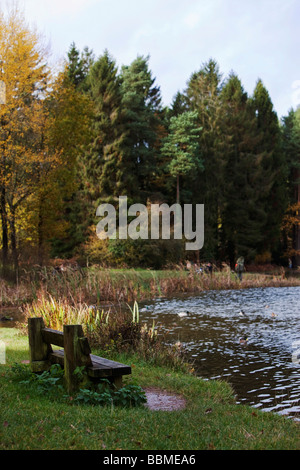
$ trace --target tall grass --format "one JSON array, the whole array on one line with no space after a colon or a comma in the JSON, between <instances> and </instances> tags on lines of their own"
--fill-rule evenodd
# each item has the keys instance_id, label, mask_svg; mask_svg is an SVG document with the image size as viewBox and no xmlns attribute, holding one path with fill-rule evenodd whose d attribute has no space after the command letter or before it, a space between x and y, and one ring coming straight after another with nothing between
<instances>
[{"instance_id":1,"label":"tall grass","mask_svg":"<svg viewBox=\"0 0 300 470\"><path fill-rule=\"evenodd\" d=\"M100 306L104 303L131 303L156 297L173 295L177 293L198 293L209 290L240 289L258 287L276 287L300 285L300 277L286 277L284 271L275 274L249 273L244 274L243 282L238 281L237 276L226 266L221 270L217 270L211 275L205 273L200 274L193 270L187 271L181 267L177 269L162 271L140 270L115 270L96 268L81 270L71 269L61 272L51 268L38 268L23 274L18 285L10 285L4 281L0 281L0 305L19 305L42 297L66 300L72 305L84 304Z\"/></svg>"},{"instance_id":2,"label":"tall grass","mask_svg":"<svg viewBox=\"0 0 300 470\"><path fill-rule=\"evenodd\" d=\"M131 270L121 271L105 269L68 270L60 273L45 268L37 273L37 279L29 281L34 287L30 290L44 294L48 293L57 298L64 298L77 303L100 304L100 302L132 302L160 296L164 296L180 292L195 293L207 290L237 289L255 287L274 287L300 285L300 279L285 277L284 270L277 274L271 275L250 273L246 273L241 283L237 277L226 265L222 270L217 270L211 275L205 273L200 274L193 270L187 271L180 267L176 269L156 272L149 270Z\"/></svg>"},{"instance_id":3,"label":"tall grass","mask_svg":"<svg viewBox=\"0 0 300 470\"><path fill-rule=\"evenodd\" d=\"M185 354L180 345L166 346L163 336L158 334L158 330L154 323L150 326L140 322L138 305L136 301L132 309L128 304L126 309L117 308L106 310L84 304L70 304L67 299L57 300L51 296L46 297L42 296L33 302L24 306L23 311L25 319L19 325L23 330L27 330L27 319L31 317L42 317L46 326L53 329L62 330L65 324L81 324L85 334L88 338L91 346L110 355L121 352L134 353L153 364L166 365L187 372L192 368L186 363Z\"/></svg>"}]
</instances>

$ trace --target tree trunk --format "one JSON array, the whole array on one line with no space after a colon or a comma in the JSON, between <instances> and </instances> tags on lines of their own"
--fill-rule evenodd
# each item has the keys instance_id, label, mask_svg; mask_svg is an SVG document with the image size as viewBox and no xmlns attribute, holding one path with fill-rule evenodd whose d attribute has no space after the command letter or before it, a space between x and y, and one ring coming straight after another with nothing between
<instances>
[{"instance_id":1,"label":"tree trunk","mask_svg":"<svg viewBox=\"0 0 300 470\"><path fill-rule=\"evenodd\" d=\"M5 187L3 186L1 190L1 194L0 207L1 213L2 235L2 272L3 278L5 278L7 274L8 268L8 230L7 215L6 206Z\"/></svg>"},{"instance_id":2,"label":"tree trunk","mask_svg":"<svg viewBox=\"0 0 300 470\"><path fill-rule=\"evenodd\" d=\"M43 233L43 217L42 213L43 199L44 198L40 197L39 206L38 225L38 261L40 265L41 266L42 266L44 261L43 250L43 244L44 240Z\"/></svg>"},{"instance_id":3,"label":"tree trunk","mask_svg":"<svg viewBox=\"0 0 300 470\"><path fill-rule=\"evenodd\" d=\"M9 218L10 231L11 247L13 263L15 279L16 281L18 278L18 259L17 244L16 237L15 216L15 208L13 205L10 209L11 213L10 220Z\"/></svg>"}]
</instances>

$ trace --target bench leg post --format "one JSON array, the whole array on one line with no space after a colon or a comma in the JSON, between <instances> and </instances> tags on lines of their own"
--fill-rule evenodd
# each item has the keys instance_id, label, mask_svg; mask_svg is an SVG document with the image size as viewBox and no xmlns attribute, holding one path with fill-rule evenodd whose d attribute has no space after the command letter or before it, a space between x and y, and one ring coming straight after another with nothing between
<instances>
[{"instance_id":1,"label":"bench leg post","mask_svg":"<svg viewBox=\"0 0 300 470\"><path fill-rule=\"evenodd\" d=\"M28 318L28 334L29 338L30 360L31 368L33 372L42 372L49 368L49 355L52 350L51 346L43 340L42 330L45 326L44 323L43 318Z\"/></svg>"},{"instance_id":2,"label":"bench leg post","mask_svg":"<svg viewBox=\"0 0 300 470\"><path fill-rule=\"evenodd\" d=\"M74 373L75 369L79 367L91 365L90 355L83 351L84 348L81 345L82 341L81 341L84 336L82 326L80 325L64 325L64 369L65 385L68 393L73 393L79 388L80 384L77 378Z\"/></svg>"},{"instance_id":3,"label":"bench leg post","mask_svg":"<svg viewBox=\"0 0 300 470\"><path fill-rule=\"evenodd\" d=\"M113 380L113 384L117 390L118 390L123 387L123 385L122 376L115 376Z\"/></svg>"}]
</instances>

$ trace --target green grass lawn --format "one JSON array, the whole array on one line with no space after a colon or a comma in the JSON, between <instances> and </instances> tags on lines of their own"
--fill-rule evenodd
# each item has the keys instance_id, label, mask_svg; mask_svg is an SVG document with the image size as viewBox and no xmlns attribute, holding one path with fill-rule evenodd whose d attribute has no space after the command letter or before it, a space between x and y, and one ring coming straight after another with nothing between
<instances>
[{"instance_id":1,"label":"green grass lawn","mask_svg":"<svg viewBox=\"0 0 300 470\"><path fill-rule=\"evenodd\" d=\"M0 328L0 341L5 344L6 356L6 364L0 365L0 450L28 449L57 450L73 449L100 450L181 450L232 449L278 449L283 450L300 449L300 429L298 424L290 420L271 413L264 413L243 405L236 405L230 386L224 382L214 381L204 381L196 377L177 372L161 367L154 367L133 356L120 356L112 358L132 365L132 376L126 377L127 383L134 383L143 387L151 386L182 394L187 400L186 409L179 411L153 411L144 406L134 408L106 407L86 405L75 405L71 400L65 401L59 393L56 397L38 394L35 387L22 385L10 370L12 365L29 359L28 338L20 334L18 330L10 328Z\"/></svg>"}]
</instances>

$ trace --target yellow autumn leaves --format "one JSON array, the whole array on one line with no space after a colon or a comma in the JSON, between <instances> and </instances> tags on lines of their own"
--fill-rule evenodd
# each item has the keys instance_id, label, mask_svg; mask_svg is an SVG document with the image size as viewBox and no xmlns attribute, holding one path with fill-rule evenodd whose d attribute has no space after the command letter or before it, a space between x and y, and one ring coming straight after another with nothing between
<instances>
[{"instance_id":1,"label":"yellow autumn leaves","mask_svg":"<svg viewBox=\"0 0 300 470\"><path fill-rule=\"evenodd\" d=\"M2 239L2 265L7 264L10 251L16 268L18 261L17 246L32 247L37 257L37 262L41 258L45 249L45 240L52 236L61 235L66 231L67 225L61 216L63 209L63 201L71 195L74 188L74 169L76 162L76 154L88 130L88 100L69 83L66 77L65 68L54 77L47 63L48 59L46 50L38 34L29 28L22 13L14 6L6 16L0 11L0 81L5 89L5 101L0 106L0 204Z\"/></svg>"}]
</instances>

